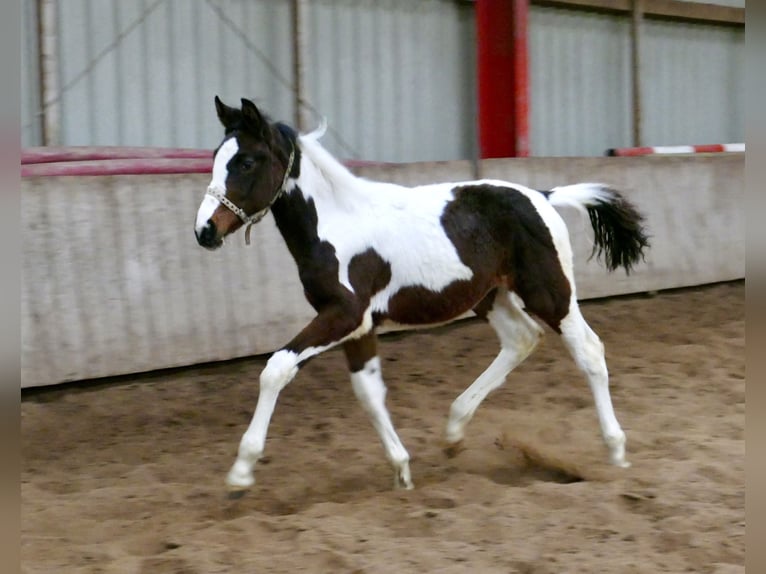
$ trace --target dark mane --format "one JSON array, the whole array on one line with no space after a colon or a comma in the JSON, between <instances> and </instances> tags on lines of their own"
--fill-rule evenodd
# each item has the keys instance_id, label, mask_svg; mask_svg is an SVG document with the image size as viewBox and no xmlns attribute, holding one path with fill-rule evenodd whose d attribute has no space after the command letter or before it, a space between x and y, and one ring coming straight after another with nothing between
<instances>
[{"instance_id":1,"label":"dark mane","mask_svg":"<svg viewBox=\"0 0 766 574\"><path fill-rule=\"evenodd\" d=\"M282 137L276 138L276 145L287 158L292 151L295 155L290 177L297 178L300 174L301 152L297 142L298 132L290 126L282 122L271 123L272 130Z\"/></svg>"},{"instance_id":2,"label":"dark mane","mask_svg":"<svg viewBox=\"0 0 766 574\"><path fill-rule=\"evenodd\" d=\"M298 136L298 132L293 128L287 124L280 122L273 123L272 127L278 131L289 140L295 141Z\"/></svg>"}]
</instances>

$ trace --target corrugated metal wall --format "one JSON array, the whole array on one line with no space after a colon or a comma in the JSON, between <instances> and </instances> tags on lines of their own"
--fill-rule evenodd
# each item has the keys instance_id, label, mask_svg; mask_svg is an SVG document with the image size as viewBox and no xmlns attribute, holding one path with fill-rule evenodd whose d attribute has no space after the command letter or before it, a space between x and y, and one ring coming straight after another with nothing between
<instances>
[{"instance_id":1,"label":"corrugated metal wall","mask_svg":"<svg viewBox=\"0 0 766 574\"><path fill-rule=\"evenodd\" d=\"M530 145L532 154L546 156L602 155L607 148L630 145L631 129L630 55L629 21L623 17L578 11L533 6L530 10L529 46L530 60Z\"/></svg>"},{"instance_id":2,"label":"corrugated metal wall","mask_svg":"<svg viewBox=\"0 0 766 574\"><path fill-rule=\"evenodd\" d=\"M530 61L531 95L530 142L532 155L599 155L609 148L633 145L631 134L630 25L628 17L535 6L530 9ZM645 19L641 44L643 145L727 143L744 141L745 32L741 28Z\"/></svg>"},{"instance_id":3,"label":"corrugated metal wall","mask_svg":"<svg viewBox=\"0 0 766 574\"><path fill-rule=\"evenodd\" d=\"M642 42L643 106L643 129L645 145L697 144L739 142L745 141L745 32L741 29L695 24L684 24L646 20L644 27L644 37Z\"/></svg>"},{"instance_id":4,"label":"corrugated metal wall","mask_svg":"<svg viewBox=\"0 0 766 574\"><path fill-rule=\"evenodd\" d=\"M235 104L242 95L253 97L277 119L293 120L290 0L58 0L60 144L69 145L123 145L213 147L221 136L211 101L216 93ZM475 150L475 24L472 4L451 0L313 0L306 3L306 95L315 111L310 116L326 115L331 126L324 142L341 157L385 161L441 160L473 157ZM607 148L631 145L630 47L628 18L603 14L533 6L530 10L531 148L534 155L601 155ZM744 29L646 20L643 50L645 143L715 143L744 140ZM40 144L39 101L34 0L25 0L22 93L22 143Z\"/></svg>"},{"instance_id":5,"label":"corrugated metal wall","mask_svg":"<svg viewBox=\"0 0 766 574\"><path fill-rule=\"evenodd\" d=\"M221 133L211 103L215 94L236 104L243 95L255 98L275 119L293 120L291 27L289 0L59 0L60 24L62 143L72 145L135 145L213 147ZM469 157L473 149L473 7L448 0L322 0L308 3L305 26L308 34L306 72L308 101L331 123L326 145L344 157L394 161L409 161Z\"/></svg>"},{"instance_id":6,"label":"corrugated metal wall","mask_svg":"<svg viewBox=\"0 0 766 574\"><path fill-rule=\"evenodd\" d=\"M307 45L311 46L307 68L309 97L342 137L332 131L326 139L328 147L342 156L387 161L417 161L471 158L475 148L475 39L473 9L471 5L448 0L319 0L309 2Z\"/></svg>"},{"instance_id":7,"label":"corrugated metal wall","mask_svg":"<svg viewBox=\"0 0 766 574\"><path fill-rule=\"evenodd\" d=\"M124 0L59 0L59 37L61 82L62 143L70 145L131 145L213 147L221 135L213 107L214 94L237 103L242 95L255 98L277 117L292 118L291 89L287 80L291 66L289 4L287 0L252 1Z\"/></svg>"}]
</instances>

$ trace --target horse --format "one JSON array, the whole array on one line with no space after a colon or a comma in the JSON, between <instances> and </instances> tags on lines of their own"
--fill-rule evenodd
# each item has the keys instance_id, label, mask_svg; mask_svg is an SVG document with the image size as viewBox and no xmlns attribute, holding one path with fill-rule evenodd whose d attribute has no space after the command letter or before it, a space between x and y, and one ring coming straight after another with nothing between
<instances>
[{"instance_id":1,"label":"horse","mask_svg":"<svg viewBox=\"0 0 766 574\"><path fill-rule=\"evenodd\" d=\"M440 325L474 313L495 328L501 351L486 369L451 405L447 419L445 453L459 453L466 426L483 400L539 345L546 324L559 335L590 386L610 463L626 468L626 436L613 411L603 344L584 319L578 306L573 271L573 255L566 224L555 208L570 205L588 215L594 231L593 253L610 272L622 266L628 274L649 246L642 213L618 191L600 183L580 183L539 191L514 183L488 179L407 187L356 177L319 143L327 122L311 133L301 135L284 123L271 121L252 101L242 97L239 109L225 105L217 95L213 101L225 136L215 152L211 180L196 216L195 233L199 245L212 251L222 246L224 239L244 225L248 245L250 227L271 212L297 268L305 297L317 314L291 341L272 354L260 375L260 388L254 415L239 444L237 457L225 480L231 495L237 497L253 486L255 463L262 457L269 423L281 390L292 381L305 361L342 344L354 393L375 427L394 472L394 488L413 489L408 453L396 431L385 403L386 391L377 350L377 330L388 327L415 328Z\"/></svg>"}]
</instances>

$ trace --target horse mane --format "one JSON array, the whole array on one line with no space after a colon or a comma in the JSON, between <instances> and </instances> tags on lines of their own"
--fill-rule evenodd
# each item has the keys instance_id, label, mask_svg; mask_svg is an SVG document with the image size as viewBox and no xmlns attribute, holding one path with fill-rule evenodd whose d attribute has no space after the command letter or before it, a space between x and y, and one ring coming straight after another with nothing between
<instances>
[{"instance_id":1,"label":"horse mane","mask_svg":"<svg viewBox=\"0 0 766 574\"><path fill-rule=\"evenodd\" d=\"M326 119L322 118L320 125L313 131L299 136L301 150L314 164L322 173L333 188L340 189L356 188L359 184L360 178L351 173L348 169L320 144L319 139L326 133L327 125Z\"/></svg>"}]
</instances>

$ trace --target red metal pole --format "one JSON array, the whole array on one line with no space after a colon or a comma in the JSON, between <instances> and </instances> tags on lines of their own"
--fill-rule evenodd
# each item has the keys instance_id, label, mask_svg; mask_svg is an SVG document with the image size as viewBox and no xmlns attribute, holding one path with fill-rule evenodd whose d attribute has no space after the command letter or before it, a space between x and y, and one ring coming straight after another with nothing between
<instances>
[{"instance_id":1,"label":"red metal pole","mask_svg":"<svg viewBox=\"0 0 766 574\"><path fill-rule=\"evenodd\" d=\"M476 8L478 64L479 138L480 154L482 158L513 157L524 157L529 155L529 104L527 32L528 16L528 0L477 0Z\"/></svg>"},{"instance_id":2,"label":"red metal pole","mask_svg":"<svg viewBox=\"0 0 766 574\"><path fill-rule=\"evenodd\" d=\"M514 64L513 64L515 103L514 113L516 126L515 133L516 156L525 157L529 156L529 111L528 36L528 0L513 0L513 9Z\"/></svg>"}]
</instances>

